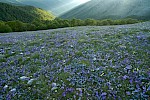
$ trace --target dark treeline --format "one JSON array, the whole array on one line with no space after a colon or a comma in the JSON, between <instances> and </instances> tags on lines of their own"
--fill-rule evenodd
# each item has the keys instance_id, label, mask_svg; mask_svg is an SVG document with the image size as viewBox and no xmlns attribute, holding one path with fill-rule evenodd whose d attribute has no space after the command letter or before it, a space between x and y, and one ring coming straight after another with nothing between
<instances>
[{"instance_id":1,"label":"dark treeline","mask_svg":"<svg viewBox=\"0 0 150 100\"><path fill-rule=\"evenodd\" d=\"M83 26L95 26L112 25L116 25L131 24L140 22L139 20L128 18L129 19L114 20L108 19L102 20L86 19L85 20L75 19L76 18L72 19L68 20L69 19L63 19L57 18L54 20L48 20L44 21L40 20L35 20L30 23L24 23L20 21L16 20L18 21L11 21L3 22L5 21L0 21L0 33L14 32L31 31L41 30L52 29L68 27Z\"/></svg>"}]
</instances>

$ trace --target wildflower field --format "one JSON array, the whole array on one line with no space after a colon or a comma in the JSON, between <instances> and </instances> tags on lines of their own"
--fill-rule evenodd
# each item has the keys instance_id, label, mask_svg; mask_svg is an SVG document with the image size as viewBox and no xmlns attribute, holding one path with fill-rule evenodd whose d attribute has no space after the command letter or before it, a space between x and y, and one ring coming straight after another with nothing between
<instances>
[{"instance_id":1,"label":"wildflower field","mask_svg":"<svg viewBox=\"0 0 150 100\"><path fill-rule=\"evenodd\" d=\"M92 26L74 27L50 30L37 31L27 32L5 33L0 33L0 100L148 100L150 97L150 22L140 23L127 25L109 26Z\"/></svg>"}]
</instances>

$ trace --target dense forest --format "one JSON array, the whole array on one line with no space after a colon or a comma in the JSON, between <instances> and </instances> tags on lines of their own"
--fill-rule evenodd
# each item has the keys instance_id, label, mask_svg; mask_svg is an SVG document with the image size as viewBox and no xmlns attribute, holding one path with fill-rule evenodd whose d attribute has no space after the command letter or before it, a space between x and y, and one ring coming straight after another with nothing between
<instances>
[{"instance_id":1,"label":"dense forest","mask_svg":"<svg viewBox=\"0 0 150 100\"><path fill-rule=\"evenodd\" d=\"M53 15L46 11L39 8L37 8L30 6L20 6L14 5L3 3L0 2L0 13L1 11L0 16L0 20L5 21L12 21L17 20L28 23L29 22L31 22L38 19L39 20L51 20L55 18L54 15Z\"/></svg>"}]
</instances>

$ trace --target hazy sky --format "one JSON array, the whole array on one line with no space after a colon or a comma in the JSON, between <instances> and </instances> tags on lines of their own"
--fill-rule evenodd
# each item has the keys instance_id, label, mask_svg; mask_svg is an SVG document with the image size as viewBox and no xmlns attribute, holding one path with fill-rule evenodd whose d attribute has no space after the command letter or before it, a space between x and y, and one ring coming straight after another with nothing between
<instances>
[{"instance_id":1,"label":"hazy sky","mask_svg":"<svg viewBox=\"0 0 150 100\"><path fill-rule=\"evenodd\" d=\"M79 5L87 2L91 0L68 0L70 1L66 0L63 0L64 1L61 0L60 1L64 2L63 3L63 4L59 6L57 6L50 10L52 10L52 11L57 13L59 16L59 14L63 14L64 12L68 11L73 8ZM62 10L63 8L63 12ZM65 3L65 1L66 1L66 2Z\"/></svg>"},{"instance_id":2,"label":"hazy sky","mask_svg":"<svg viewBox=\"0 0 150 100\"><path fill-rule=\"evenodd\" d=\"M80 3L84 3L89 1L91 0L73 0L79 2Z\"/></svg>"}]
</instances>

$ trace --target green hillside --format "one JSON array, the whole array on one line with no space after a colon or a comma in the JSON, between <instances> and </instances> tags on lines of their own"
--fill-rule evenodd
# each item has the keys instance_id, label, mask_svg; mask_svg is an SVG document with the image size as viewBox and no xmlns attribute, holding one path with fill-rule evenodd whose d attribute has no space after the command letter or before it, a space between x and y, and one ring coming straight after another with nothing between
<instances>
[{"instance_id":1,"label":"green hillside","mask_svg":"<svg viewBox=\"0 0 150 100\"><path fill-rule=\"evenodd\" d=\"M30 6L20 6L14 5L3 3L0 2L0 13L1 11L0 16L0 20L5 21L9 21L18 20L24 22L32 22L32 21L37 19L40 20L51 20L55 18L54 15L53 15L46 11L39 8L37 8Z\"/></svg>"},{"instance_id":2,"label":"green hillside","mask_svg":"<svg viewBox=\"0 0 150 100\"><path fill-rule=\"evenodd\" d=\"M39 8L41 8L47 11L52 12L53 12L53 14L57 16L62 14L72 9L78 5L80 5L80 2L77 0L0 0L0 2L10 3L13 4L24 5L28 5L33 6Z\"/></svg>"},{"instance_id":3,"label":"green hillside","mask_svg":"<svg viewBox=\"0 0 150 100\"><path fill-rule=\"evenodd\" d=\"M149 3L150 5L150 0L91 0L91 1L79 6L64 14L60 17L63 18L67 19L70 18L76 18L83 19L87 18L102 19L110 18L113 19L119 19L128 17L132 18L136 18L142 20L144 19L149 20L150 18L150 8Z\"/></svg>"}]
</instances>

